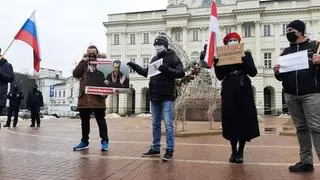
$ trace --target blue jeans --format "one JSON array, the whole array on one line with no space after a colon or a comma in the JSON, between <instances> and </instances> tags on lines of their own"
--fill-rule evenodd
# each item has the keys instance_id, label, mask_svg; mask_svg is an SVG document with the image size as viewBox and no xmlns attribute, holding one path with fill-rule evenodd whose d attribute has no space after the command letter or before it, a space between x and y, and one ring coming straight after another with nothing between
<instances>
[{"instance_id":1,"label":"blue jeans","mask_svg":"<svg viewBox=\"0 0 320 180\"><path fill-rule=\"evenodd\" d=\"M153 144L152 148L156 151L160 151L161 143L160 145L161 135L161 123L162 119L163 119L165 123L166 133L166 138L167 150L172 151L174 150L174 106L173 101L168 101L152 102L151 100L152 125L153 127Z\"/></svg>"}]
</instances>

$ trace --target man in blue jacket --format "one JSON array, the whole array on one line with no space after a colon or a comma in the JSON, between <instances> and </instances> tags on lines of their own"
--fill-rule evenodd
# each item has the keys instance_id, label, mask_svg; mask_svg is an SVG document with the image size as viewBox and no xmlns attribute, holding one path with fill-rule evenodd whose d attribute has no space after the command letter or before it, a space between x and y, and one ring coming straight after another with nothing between
<instances>
[{"instance_id":1,"label":"man in blue jacket","mask_svg":"<svg viewBox=\"0 0 320 180\"><path fill-rule=\"evenodd\" d=\"M280 64L275 65L274 69L275 77L282 82L286 102L294 122L300 147L300 161L294 165L289 167L289 172L297 172L314 171L312 153L312 140L319 159L320 157L320 55L315 55L319 46L317 41L310 41L305 35L305 23L299 20L295 20L287 25L287 38L290 43L289 47L285 48L280 56L306 50L308 51L309 67L308 69L294 71L282 73L279 73Z\"/></svg>"},{"instance_id":2,"label":"man in blue jacket","mask_svg":"<svg viewBox=\"0 0 320 180\"><path fill-rule=\"evenodd\" d=\"M165 161L169 161L173 159L174 145L174 111L175 89L175 79L184 77L185 74L182 63L180 59L172 49L168 49L168 39L164 36L158 36L154 41L154 46L157 52L157 55L153 57L150 63L152 63L162 58L163 58L163 63L158 69L161 73L157 75L150 78L149 85L149 89L151 105L152 122L153 130L153 140L152 147L146 152L142 155L146 157L155 156L160 156L161 123L162 119L165 121L166 133L166 141L167 147L166 152L162 159ZM140 75L147 77L148 72L148 68L143 68L135 63L129 62L128 65L130 67Z\"/></svg>"}]
</instances>

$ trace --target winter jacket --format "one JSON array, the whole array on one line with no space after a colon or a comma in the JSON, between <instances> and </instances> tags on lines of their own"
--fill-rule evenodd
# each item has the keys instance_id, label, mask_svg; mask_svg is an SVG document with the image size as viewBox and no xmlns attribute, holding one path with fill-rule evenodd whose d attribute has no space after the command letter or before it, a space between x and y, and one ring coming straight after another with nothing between
<instances>
[{"instance_id":1,"label":"winter jacket","mask_svg":"<svg viewBox=\"0 0 320 180\"><path fill-rule=\"evenodd\" d=\"M14 78L14 75L12 65L9 63L8 63L6 59L2 58L0 61L0 107L5 107L6 105L8 89L8 83L12 82Z\"/></svg>"},{"instance_id":2,"label":"winter jacket","mask_svg":"<svg viewBox=\"0 0 320 180\"><path fill-rule=\"evenodd\" d=\"M37 90L33 90L29 92L27 100L27 109L29 109L38 108L43 106L43 96L41 91Z\"/></svg>"},{"instance_id":3,"label":"winter jacket","mask_svg":"<svg viewBox=\"0 0 320 180\"><path fill-rule=\"evenodd\" d=\"M162 55L158 55L153 57L150 63L152 63L162 58L163 58L163 66L166 66L165 70L161 73L155 76L151 77L149 83L149 87L150 101L162 101L169 100L174 101L176 96L175 81L176 78L181 78L185 76L185 71L184 73L183 65L180 59L173 50L169 49L168 50L168 51ZM137 73L145 77L147 77L148 72L148 68L143 68L136 64L135 63L132 67Z\"/></svg>"},{"instance_id":4,"label":"winter jacket","mask_svg":"<svg viewBox=\"0 0 320 180\"><path fill-rule=\"evenodd\" d=\"M275 77L280 81L282 81L283 88L285 93L293 94L298 96L313 93L320 93L320 66L318 65L314 65L312 62L312 57L316 52L318 45L315 41L310 41L309 39L305 41L298 44L292 43L294 44L290 44L290 47L285 48L281 56L297 52L299 51L308 50L309 66L309 67L310 68L301 70L283 73L275 74Z\"/></svg>"},{"instance_id":5,"label":"winter jacket","mask_svg":"<svg viewBox=\"0 0 320 180\"><path fill-rule=\"evenodd\" d=\"M88 61L81 60L75 69L74 68L73 75L74 77L80 79L79 93L78 100L78 108L106 108L105 99L105 97L98 95L85 94L85 90L88 80L89 75L88 68Z\"/></svg>"},{"instance_id":6,"label":"winter jacket","mask_svg":"<svg viewBox=\"0 0 320 180\"><path fill-rule=\"evenodd\" d=\"M8 95L7 96L8 100L9 98L9 106L13 108L19 108L21 104L21 102L24 98L23 94L22 92L18 90L19 91L10 91Z\"/></svg>"}]
</instances>

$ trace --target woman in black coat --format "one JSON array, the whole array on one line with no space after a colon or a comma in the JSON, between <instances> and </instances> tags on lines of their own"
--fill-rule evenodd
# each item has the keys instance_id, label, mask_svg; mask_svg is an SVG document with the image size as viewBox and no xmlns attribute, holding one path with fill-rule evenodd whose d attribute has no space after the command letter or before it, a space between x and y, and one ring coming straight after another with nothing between
<instances>
[{"instance_id":1,"label":"woman in black coat","mask_svg":"<svg viewBox=\"0 0 320 180\"><path fill-rule=\"evenodd\" d=\"M251 81L248 76L253 77L257 74L257 70L250 52L245 51L244 55L242 58L243 63L239 64L226 65L222 66L216 66L219 60L216 57L214 62L216 76L221 81L222 79L221 99L223 137L231 142L232 149L232 153L229 161L232 163L243 163L243 153L246 142L260 135L257 116L257 112L253 96ZM240 43L241 39L237 33L233 32L226 35L224 39L224 45L230 45ZM239 143L239 147L237 147Z\"/></svg>"}]
</instances>

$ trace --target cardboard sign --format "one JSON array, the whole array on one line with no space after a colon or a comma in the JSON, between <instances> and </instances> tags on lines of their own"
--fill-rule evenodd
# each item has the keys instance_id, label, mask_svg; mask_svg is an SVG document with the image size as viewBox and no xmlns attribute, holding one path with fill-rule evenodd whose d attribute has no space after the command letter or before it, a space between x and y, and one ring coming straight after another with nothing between
<instances>
[{"instance_id":1,"label":"cardboard sign","mask_svg":"<svg viewBox=\"0 0 320 180\"><path fill-rule=\"evenodd\" d=\"M242 62L242 58L244 51L244 44L242 43L241 43L234 45L229 45L220 47L219 46L217 50L218 54L219 61L217 65L218 66L234 64L241 64Z\"/></svg>"},{"instance_id":2,"label":"cardboard sign","mask_svg":"<svg viewBox=\"0 0 320 180\"><path fill-rule=\"evenodd\" d=\"M101 95L124 93L130 93L129 84L129 70L126 65L126 61L122 61L118 60L115 61L103 59L98 59L97 61L93 61L89 62L88 71L89 71L85 91L86 94Z\"/></svg>"}]
</instances>

